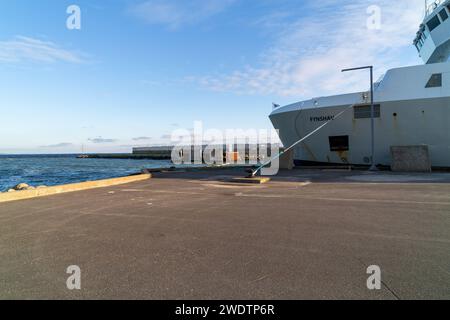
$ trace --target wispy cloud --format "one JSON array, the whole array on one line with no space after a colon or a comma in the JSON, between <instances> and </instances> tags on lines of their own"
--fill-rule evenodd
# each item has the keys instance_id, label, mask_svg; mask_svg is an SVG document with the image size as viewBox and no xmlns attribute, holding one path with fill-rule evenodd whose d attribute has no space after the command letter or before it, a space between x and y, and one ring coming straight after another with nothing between
<instances>
[{"instance_id":1,"label":"wispy cloud","mask_svg":"<svg viewBox=\"0 0 450 320\"><path fill-rule=\"evenodd\" d=\"M165 134L160 137L162 140L170 140L172 136L171 134Z\"/></svg>"},{"instance_id":2,"label":"wispy cloud","mask_svg":"<svg viewBox=\"0 0 450 320\"><path fill-rule=\"evenodd\" d=\"M184 0L147 0L131 7L131 13L150 24L159 24L167 26L172 29L175 29L181 26L196 23L209 18L222 12L235 2L237 0L192 0L188 1Z\"/></svg>"},{"instance_id":3,"label":"wispy cloud","mask_svg":"<svg viewBox=\"0 0 450 320\"><path fill-rule=\"evenodd\" d=\"M91 138L87 140L89 141L96 144L100 144L113 143L119 141L116 139L107 139L99 137L100 138Z\"/></svg>"},{"instance_id":4,"label":"wispy cloud","mask_svg":"<svg viewBox=\"0 0 450 320\"><path fill-rule=\"evenodd\" d=\"M80 63L85 62L83 55L63 48L53 42L22 36L16 36L12 40L0 41L0 63L15 63L28 61L50 63L57 62Z\"/></svg>"},{"instance_id":5,"label":"wispy cloud","mask_svg":"<svg viewBox=\"0 0 450 320\"><path fill-rule=\"evenodd\" d=\"M131 140L135 141L139 141L152 140L152 139L151 137L147 137L143 136L141 137L136 137Z\"/></svg>"},{"instance_id":6,"label":"wispy cloud","mask_svg":"<svg viewBox=\"0 0 450 320\"><path fill-rule=\"evenodd\" d=\"M260 94L304 97L360 90L367 78L365 73L341 74L340 68L373 64L379 74L389 68L418 63L419 61L411 43L423 16L423 0L404 0L395 2L387 0L380 0L369 3L365 0L332 0L318 1L309 0L300 5L299 12L310 11L307 17L294 16L293 12L285 12L273 13L269 16L261 18L258 22L261 27L272 32L276 39L270 48L262 53L258 62L253 65L248 65L239 70L223 75L210 75L194 78L196 82L209 89L220 91L228 91L243 94ZM367 7L374 4L381 8L382 25L380 30L368 30L367 25Z\"/></svg>"},{"instance_id":7,"label":"wispy cloud","mask_svg":"<svg viewBox=\"0 0 450 320\"><path fill-rule=\"evenodd\" d=\"M53 144L54 145L41 146L41 148L63 148L75 146L71 143L61 142L63 143Z\"/></svg>"}]
</instances>

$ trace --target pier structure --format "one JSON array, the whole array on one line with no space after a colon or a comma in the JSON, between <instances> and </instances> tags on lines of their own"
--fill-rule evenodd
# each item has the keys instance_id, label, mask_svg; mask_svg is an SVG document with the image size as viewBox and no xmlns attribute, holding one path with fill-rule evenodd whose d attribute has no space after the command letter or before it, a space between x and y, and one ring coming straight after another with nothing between
<instances>
[{"instance_id":1,"label":"pier structure","mask_svg":"<svg viewBox=\"0 0 450 320\"><path fill-rule=\"evenodd\" d=\"M450 230L450 175L443 173L411 174L339 170L304 170L282 171L267 184L238 184L231 181L234 177L242 177L243 169L223 168L154 173L152 178L127 184L0 204L0 255L2 259L0 271L0 298L8 299L221 299L450 299L448 283ZM67 268L73 265L80 266L83 290L66 290ZM368 268L375 265L380 268L383 282L380 290L369 290L367 286Z\"/></svg>"}]
</instances>

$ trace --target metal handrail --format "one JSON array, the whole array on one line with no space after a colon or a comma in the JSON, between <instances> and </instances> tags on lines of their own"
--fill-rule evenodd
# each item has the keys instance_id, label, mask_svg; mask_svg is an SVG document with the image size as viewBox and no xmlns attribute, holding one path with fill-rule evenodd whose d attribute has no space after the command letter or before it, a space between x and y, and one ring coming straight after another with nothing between
<instances>
[{"instance_id":1,"label":"metal handrail","mask_svg":"<svg viewBox=\"0 0 450 320\"><path fill-rule=\"evenodd\" d=\"M429 17L435 10L437 8L442 4L446 2L448 0L433 0L431 4L430 5L429 0L425 0L425 18Z\"/></svg>"}]
</instances>

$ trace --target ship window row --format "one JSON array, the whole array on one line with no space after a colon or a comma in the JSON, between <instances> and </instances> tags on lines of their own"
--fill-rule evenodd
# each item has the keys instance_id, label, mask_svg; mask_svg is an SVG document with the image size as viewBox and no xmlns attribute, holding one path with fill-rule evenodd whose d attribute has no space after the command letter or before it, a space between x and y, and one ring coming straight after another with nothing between
<instances>
[{"instance_id":1,"label":"ship window row","mask_svg":"<svg viewBox=\"0 0 450 320\"><path fill-rule=\"evenodd\" d=\"M359 106L355 106L354 109L354 119L364 119L371 118L371 105L361 105ZM377 105L374 105L374 117L376 118L380 118L381 112L381 107L378 103Z\"/></svg>"},{"instance_id":2,"label":"ship window row","mask_svg":"<svg viewBox=\"0 0 450 320\"><path fill-rule=\"evenodd\" d=\"M431 18L426 24L430 33L432 31L435 29L440 26L442 22L446 21L450 16L450 4L440 10L433 18ZM420 52L424 44L426 39L427 39L424 27L420 29L414 42L414 44L419 52Z\"/></svg>"},{"instance_id":3,"label":"ship window row","mask_svg":"<svg viewBox=\"0 0 450 320\"><path fill-rule=\"evenodd\" d=\"M427 38L426 34L422 31L421 30L418 34L418 36L415 42L415 45L418 51L422 48Z\"/></svg>"},{"instance_id":4,"label":"ship window row","mask_svg":"<svg viewBox=\"0 0 450 320\"><path fill-rule=\"evenodd\" d=\"M426 37L423 33L420 38L417 40L416 45L417 49L420 50L423 46L426 39Z\"/></svg>"},{"instance_id":5,"label":"ship window row","mask_svg":"<svg viewBox=\"0 0 450 320\"><path fill-rule=\"evenodd\" d=\"M448 14L447 9L450 13L450 5L447 5L447 7L445 7L437 14L427 22L427 25L430 32L437 28L441 23L441 19L443 23L445 21L449 18L449 12ZM439 18L440 16L440 20Z\"/></svg>"},{"instance_id":6,"label":"ship window row","mask_svg":"<svg viewBox=\"0 0 450 320\"><path fill-rule=\"evenodd\" d=\"M449 16L446 10L444 9L446 8L442 9L439 13L440 16L442 20L443 21L447 20Z\"/></svg>"},{"instance_id":7,"label":"ship window row","mask_svg":"<svg viewBox=\"0 0 450 320\"><path fill-rule=\"evenodd\" d=\"M427 22L427 25L430 31L430 32L437 28L440 24L440 21L438 16L437 15L435 16Z\"/></svg>"}]
</instances>

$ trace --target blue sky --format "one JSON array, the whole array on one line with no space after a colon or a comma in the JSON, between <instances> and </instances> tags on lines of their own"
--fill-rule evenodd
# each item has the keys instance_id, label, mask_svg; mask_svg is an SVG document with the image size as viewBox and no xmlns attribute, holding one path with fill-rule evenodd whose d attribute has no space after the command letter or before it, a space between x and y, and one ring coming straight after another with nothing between
<instances>
[{"instance_id":1,"label":"blue sky","mask_svg":"<svg viewBox=\"0 0 450 320\"><path fill-rule=\"evenodd\" d=\"M132 146L164 144L169 142L165 137L177 128L192 128L195 120L203 121L204 128L253 128L257 129L272 128L268 118L272 102L285 104L318 96L366 89L366 78L363 74L341 75L340 68L373 63L379 76L388 68L421 63L411 43L423 14L423 0L379 1L354 0L350 1L246 0L36 0L16 0L0 2L0 153L55 153L80 152L82 144L89 152L129 152ZM81 30L66 29L67 7L73 3L81 8ZM377 4L381 9L381 29L372 31L367 28L367 7Z\"/></svg>"}]
</instances>

